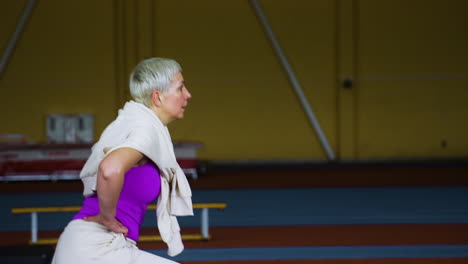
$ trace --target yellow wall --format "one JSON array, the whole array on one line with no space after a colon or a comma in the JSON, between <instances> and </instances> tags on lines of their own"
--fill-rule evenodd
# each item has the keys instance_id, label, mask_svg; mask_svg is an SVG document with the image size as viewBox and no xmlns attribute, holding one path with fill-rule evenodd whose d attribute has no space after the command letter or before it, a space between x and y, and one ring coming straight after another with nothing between
<instances>
[{"instance_id":1,"label":"yellow wall","mask_svg":"<svg viewBox=\"0 0 468 264\"><path fill-rule=\"evenodd\" d=\"M391 0L383 1L361 0L359 10L359 44L358 53L359 93L357 107L358 117L357 124L358 130L359 157L433 157L466 156L468 152L467 123L468 105L466 101L468 95L468 35L463 32L464 25L468 25L468 19L465 12L468 8L468 2L463 0L435 1L415 1ZM443 140L447 143L446 148L442 147Z\"/></svg>"},{"instance_id":2,"label":"yellow wall","mask_svg":"<svg viewBox=\"0 0 468 264\"><path fill-rule=\"evenodd\" d=\"M50 113L95 113L95 124L97 131L101 131L115 116L116 102L112 8L112 1L73 1L47 0L38 2L3 75L0 82L1 97L0 112L1 133L19 133L27 135L37 142L45 141L45 116ZM15 19L19 18L25 1L1 1L1 11L12 10ZM7 42L17 23L11 23L9 28L1 28L2 44Z\"/></svg>"},{"instance_id":3,"label":"yellow wall","mask_svg":"<svg viewBox=\"0 0 468 264\"><path fill-rule=\"evenodd\" d=\"M213 0L187 1L159 1L156 10L156 55L174 57L181 61L185 68L186 75L193 97L187 119L174 125L175 135L182 138L194 138L208 144L204 153L211 159L245 159L324 158L324 153L298 102L295 95L258 22L248 1L219 1ZM326 132L334 144L335 125L334 86L333 5L323 0L318 9L310 9L310 3L306 1L269 1L265 6L265 12L270 18L272 26L277 30L278 39L289 53L290 60ZM289 30L299 24L302 30ZM325 32L315 35L316 30Z\"/></svg>"},{"instance_id":4,"label":"yellow wall","mask_svg":"<svg viewBox=\"0 0 468 264\"><path fill-rule=\"evenodd\" d=\"M49 113L94 113L96 120L96 135L115 117L116 111L128 98L127 76L136 62L146 57L159 56L174 58L182 64L187 85L193 95L185 119L170 125L174 140L191 140L203 142L206 146L200 153L202 159L212 160L265 159L326 159L326 155L248 1L186 0L128 1L122 0L78 1L40 0L1 79L0 133L23 133L40 142L45 140L44 117ZM265 0L260 2L335 154L341 159L372 158L414 158L460 156L468 156L468 139L463 136L468 130L462 119L468 114L467 98L468 66L467 35L462 31L468 20L462 11L468 8L468 2L460 0L436 1L308 0L277 1ZM3 52L26 1L2 1L0 5L0 47ZM346 77L354 80L353 89L344 89L340 83ZM441 140L447 141L447 148L441 148Z\"/></svg>"}]
</instances>

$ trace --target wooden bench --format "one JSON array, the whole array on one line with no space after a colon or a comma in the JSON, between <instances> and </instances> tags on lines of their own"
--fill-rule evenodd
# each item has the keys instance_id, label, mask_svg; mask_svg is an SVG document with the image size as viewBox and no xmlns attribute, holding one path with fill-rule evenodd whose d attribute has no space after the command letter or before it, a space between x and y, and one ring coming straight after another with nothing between
<instances>
[{"instance_id":1,"label":"wooden bench","mask_svg":"<svg viewBox=\"0 0 468 264\"><path fill-rule=\"evenodd\" d=\"M14 208L10 211L14 214L20 214L31 213L31 239L30 243L40 245L57 243L58 238L46 239L38 239L38 213L48 213L71 212L78 212L81 208L81 206L56 206L52 207L34 207ZM227 207L227 203L193 203L193 209L201 209L201 234L190 234L182 235L182 240L208 240L211 238L209 234L209 209L214 209L223 210ZM153 236L140 236L139 241L141 242L158 241L162 241L161 237L155 235ZM152 204L148 206L147 210L156 210L156 205Z\"/></svg>"}]
</instances>

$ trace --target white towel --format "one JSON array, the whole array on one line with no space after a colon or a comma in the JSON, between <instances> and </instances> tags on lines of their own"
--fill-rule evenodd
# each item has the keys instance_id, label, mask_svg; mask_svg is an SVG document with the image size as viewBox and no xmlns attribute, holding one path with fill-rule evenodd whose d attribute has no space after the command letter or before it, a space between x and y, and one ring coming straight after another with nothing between
<instances>
[{"instance_id":1,"label":"white towel","mask_svg":"<svg viewBox=\"0 0 468 264\"><path fill-rule=\"evenodd\" d=\"M192 194L186 177L183 171L177 163L171 138L167 128L152 110L142 104L130 100L119 112L118 116L104 131L99 140L92 148L92 152L80 173L80 177L84 184L84 196L91 195L95 192L99 165L103 158L114 150L125 147L136 149L150 159L159 167L161 175L161 191L157 203L157 221L160 234L163 240L168 246L168 256L174 256L180 254L184 248L180 234L180 228L175 216L193 216L193 211L191 198ZM109 149L105 154L104 149Z\"/></svg>"}]
</instances>

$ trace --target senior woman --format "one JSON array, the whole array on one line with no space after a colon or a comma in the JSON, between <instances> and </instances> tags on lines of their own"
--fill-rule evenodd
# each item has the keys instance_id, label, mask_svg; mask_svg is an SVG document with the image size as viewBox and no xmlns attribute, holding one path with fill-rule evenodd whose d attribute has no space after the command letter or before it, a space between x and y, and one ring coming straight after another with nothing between
<instances>
[{"instance_id":1,"label":"senior woman","mask_svg":"<svg viewBox=\"0 0 468 264\"><path fill-rule=\"evenodd\" d=\"M190 186L175 157L172 142L167 127L170 122L183 118L187 103L191 96L185 85L181 67L176 61L164 58L153 58L144 60L137 65L130 76L130 92L134 100L127 102L116 118L103 132L99 140L92 148L92 152L80 174L84 187L84 199L82 208L69 223L60 236L53 259L53 264L122 263L128 264L133 263L176 263L169 260L138 249L136 243L139 237L140 227L149 203L157 198L157 220L159 232L163 240L168 246L168 255L174 256L182 252L183 246L176 216L193 215Z\"/></svg>"}]
</instances>

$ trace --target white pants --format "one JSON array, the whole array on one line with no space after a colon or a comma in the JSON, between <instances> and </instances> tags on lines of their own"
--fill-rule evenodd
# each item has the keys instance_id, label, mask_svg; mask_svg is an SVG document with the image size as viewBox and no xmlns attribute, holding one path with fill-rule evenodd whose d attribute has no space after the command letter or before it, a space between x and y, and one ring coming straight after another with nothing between
<instances>
[{"instance_id":1,"label":"white pants","mask_svg":"<svg viewBox=\"0 0 468 264\"><path fill-rule=\"evenodd\" d=\"M89 264L93 263L106 264L176 264L176 262L148 253L137 248L135 241L127 238L122 234L115 233L110 231L103 225L93 222L89 222L82 220L73 220L67 226L59 238L53 259L52 264Z\"/></svg>"}]
</instances>

